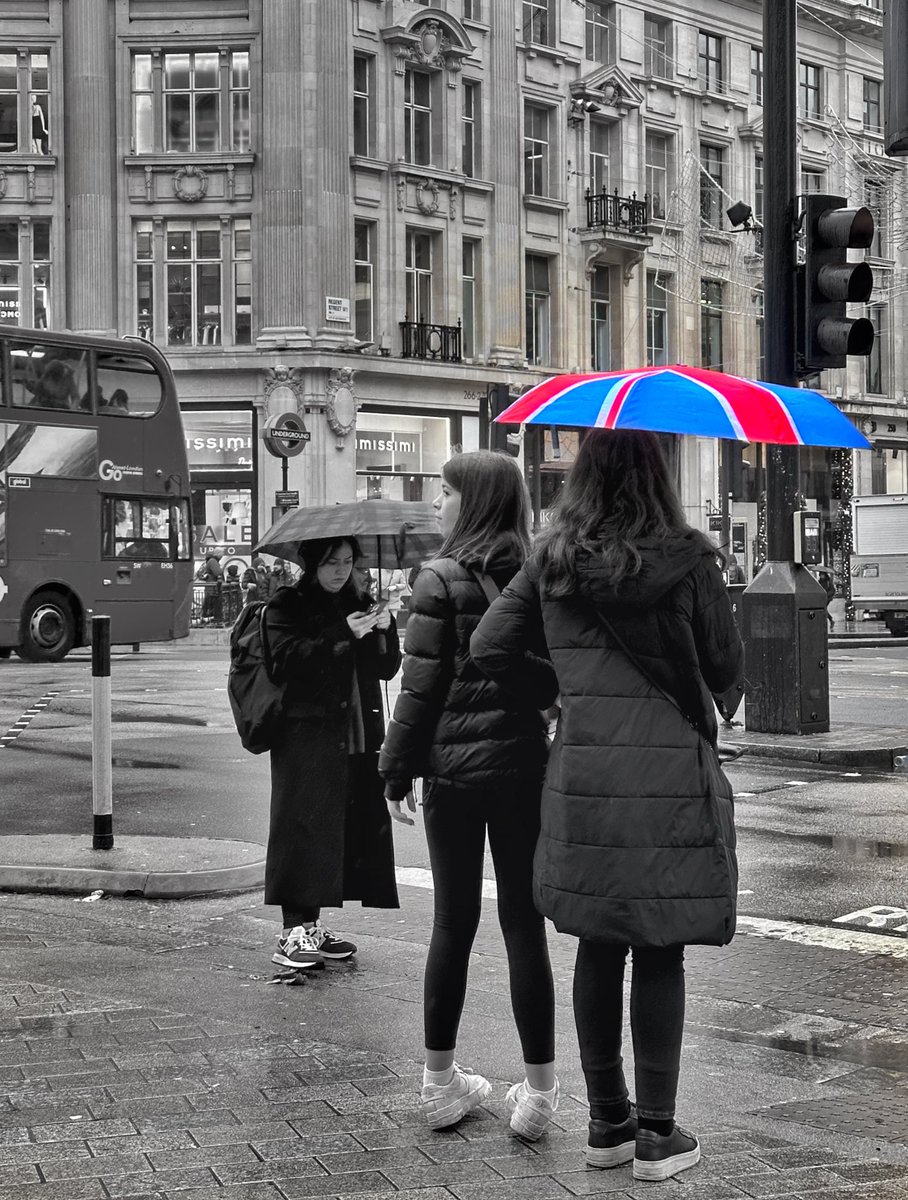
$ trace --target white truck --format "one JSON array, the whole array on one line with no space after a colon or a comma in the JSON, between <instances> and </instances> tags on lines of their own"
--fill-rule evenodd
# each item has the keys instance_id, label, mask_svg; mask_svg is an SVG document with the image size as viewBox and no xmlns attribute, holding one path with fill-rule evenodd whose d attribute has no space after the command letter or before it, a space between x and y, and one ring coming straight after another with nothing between
<instances>
[{"instance_id":1,"label":"white truck","mask_svg":"<svg viewBox=\"0 0 908 1200\"><path fill-rule=\"evenodd\" d=\"M894 636L908 636L908 494L856 496L852 499L853 530L851 564L851 598L857 615L863 611L877 613Z\"/></svg>"}]
</instances>

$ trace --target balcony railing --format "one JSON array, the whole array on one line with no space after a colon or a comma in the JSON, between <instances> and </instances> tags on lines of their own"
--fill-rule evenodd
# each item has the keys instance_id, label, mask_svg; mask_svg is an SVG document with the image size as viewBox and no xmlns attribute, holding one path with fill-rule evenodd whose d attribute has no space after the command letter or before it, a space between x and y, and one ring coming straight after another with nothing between
<instances>
[{"instance_id":1,"label":"balcony railing","mask_svg":"<svg viewBox=\"0 0 908 1200\"><path fill-rule=\"evenodd\" d=\"M616 189L613 193L602 192L594 194L587 190L586 195L587 217L587 229L601 228L636 234L645 234L648 218L648 196L638 200L635 192L631 197L620 197Z\"/></svg>"},{"instance_id":2,"label":"balcony railing","mask_svg":"<svg viewBox=\"0 0 908 1200\"><path fill-rule=\"evenodd\" d=\"M445 362L460 362L462 357L462 332L460 318L456 326L405 320L400 322L402 345L402 357Z\"/></svg>"}]
</instances>

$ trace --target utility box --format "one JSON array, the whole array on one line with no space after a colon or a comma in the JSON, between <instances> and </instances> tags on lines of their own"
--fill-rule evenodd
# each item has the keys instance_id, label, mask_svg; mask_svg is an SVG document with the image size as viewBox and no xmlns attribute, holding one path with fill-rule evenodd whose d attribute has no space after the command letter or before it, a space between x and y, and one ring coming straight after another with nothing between
<instances>
[{"instance_id":1,"label":"utility box","mask_svg":"<svg viewBox=\"0 0 908 1200\"><path fill-rule=\"evenodd\" d=\"M829 732L828 649L825 590L803 565L790 562L768 562L743 594L742 636L745 644L747 689L745 717L746 730L771 733L802 734Z\"/></svg>"}]
</instances>

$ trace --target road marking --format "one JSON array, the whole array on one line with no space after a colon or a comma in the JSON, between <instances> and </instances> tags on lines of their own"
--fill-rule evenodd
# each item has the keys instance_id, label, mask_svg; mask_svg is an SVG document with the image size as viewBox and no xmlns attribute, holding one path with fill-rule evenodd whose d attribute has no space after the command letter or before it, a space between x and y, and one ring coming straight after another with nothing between
<instances>
[{"instance_id":1,"label":"road marking","mask_svg":"<svg viewBox=\"0 0 908 1200\"><path fill-rule=\"evenodd\" d=\"M790 942L834 950L849 951L867 955L887 955L894 958L908 959L908 940L872 933L754 917L738 916L737 929L739 934ZM432 872L428 869L413 867L396 867L397 882L401 885L433 890ZM482 898L493 900L497 898L496 881L484 879L482 885Z\"/></svg>"},{"instance_id":2,"label":"road marking","mask_svg":"<svg viewBox=\"0 0 908 1200\"><path fill-rule=\"evenodd\" d=\"M908 910L901 908L884 905L872 906L835 918L836 923L862 924L871 929L879 929L890 928L895 932L908 932ZM907 923L894 924L899 921Z\"/></svg>"},{"instance_id":3,"label":"road marking","mask_svg":"<svg viewBox=\"0 0 908 1200\"><path fill-rule=\"evenodd\" d=\"M0 737L0 749L10 746L28 727L34 718L47 708L54 698L59 695L59 691L46 692L42 697L26 710L24 714Z\"/></svg>"}]
</instances>

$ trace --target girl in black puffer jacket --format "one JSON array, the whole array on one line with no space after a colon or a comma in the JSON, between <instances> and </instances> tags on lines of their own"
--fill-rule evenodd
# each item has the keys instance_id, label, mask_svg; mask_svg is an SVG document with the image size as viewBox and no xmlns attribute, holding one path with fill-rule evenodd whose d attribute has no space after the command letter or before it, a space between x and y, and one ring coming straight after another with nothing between
<instances>
[{"instance_id":1,"label":"girl in black puffer jacket","mask_svg":"<svg viewBox=\"0 0 908 1200\"><path fill-rule=\"evenodd\" d=\"M442 469L442 492L435 504L444 541L440 554L419 573L410 596L401 692L378 761L392 818L412 824L400 804L414 811L413 778L424 777L423 811L434 882L435 914L425 974L425 1028L426 1064L421 1104L431 1128L451 1126L490 1095L490 1083L480 1075L464 1072L454 1064L456 1038L465 997L469 957L479 920L483 862L487 830L495 868L499 918L508 953L512 1001L527 1077L508 1092L512 1130L532 1140L543 1134L558 1103L554 1067L554 1005L552 976L543 922L532 900L532 861L539 829L540 794L547 754L546 726L540 711L555 700L556 686L551 663L529 650L506 688L483 678L469 659L469 639L490 602L520 568L529 552L529 506L525 484L513 458L481 450L452 458Z\"/></svg>"}]
</instances>

